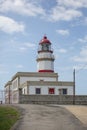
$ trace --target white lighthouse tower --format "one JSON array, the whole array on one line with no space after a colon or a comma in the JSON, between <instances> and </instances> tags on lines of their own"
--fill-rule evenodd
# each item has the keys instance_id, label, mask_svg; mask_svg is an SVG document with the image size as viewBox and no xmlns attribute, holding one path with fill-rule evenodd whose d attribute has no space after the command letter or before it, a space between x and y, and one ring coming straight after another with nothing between
<instances>
[{"instance_id":1,"label":"white lighthouse tower","mask_svg":"<svg viewBox=\"0 0 87 130\"><path fill-rule=\"evenodd\" d=\"M54 57L53 52L51 48L51 44L50 39L49 41L45 35L41 41L40 40L38 51L38 55L36 61L37 59L37 66L38 72L54 72Z\"/></svg>"}]
</instances>

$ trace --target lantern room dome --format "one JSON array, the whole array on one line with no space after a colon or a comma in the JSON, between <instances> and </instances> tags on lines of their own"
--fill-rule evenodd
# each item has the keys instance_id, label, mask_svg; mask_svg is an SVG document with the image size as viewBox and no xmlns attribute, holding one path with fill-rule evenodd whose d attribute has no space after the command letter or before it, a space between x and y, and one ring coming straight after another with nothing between
<instances>
[{"instance_id":1,"label":"lantern room dome","mask_svg":"<svg viewBox=\"0 0 87 130\"><path fill-rule=\"evenodd\" d=\"M41 40L39 44L41 44L46 43L51 44L50 40L47 39L47 36L44 36L42 40Z\"/></svg>"}]
</instances>

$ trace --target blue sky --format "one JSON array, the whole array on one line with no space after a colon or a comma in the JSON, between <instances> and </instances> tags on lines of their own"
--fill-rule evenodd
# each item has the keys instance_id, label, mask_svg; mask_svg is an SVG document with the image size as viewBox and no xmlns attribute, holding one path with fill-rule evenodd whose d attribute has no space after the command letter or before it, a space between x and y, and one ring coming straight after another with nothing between
<instances>
[{"instance_id":1,"label":"blue sky","mask_svg":"<svg viewBox=\"0 0 87 130\"><path fill-rule=\"evenodd\" d=\"M73 70L75 67L76 71L76 94L87 94L87 0L0 0L0 89L3 89L5 83L9 80L11 80L12 76L17 72L21 71L24 72L28 71L29 72L37 72L37 65L36 61L38 45L39 41L43 38L44 34L46 34L48 38L52 43L52 45L54 52L55 58L55 62L54 64L55 70L59 75L59 80L70 81L74 80L73 79Z\"/></svg>"}]
</instances>

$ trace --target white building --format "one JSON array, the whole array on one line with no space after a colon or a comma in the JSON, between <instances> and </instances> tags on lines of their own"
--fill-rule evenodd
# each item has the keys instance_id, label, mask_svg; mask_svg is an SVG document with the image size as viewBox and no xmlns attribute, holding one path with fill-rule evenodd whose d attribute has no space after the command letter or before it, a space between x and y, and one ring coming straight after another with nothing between
<instances>
[{"instance_id":1,"label":"white building","mask_svg":"<svg viewBox=\"0 0 87 130\"><path fill-rule=\"evenodd\" d=\"M27 95L59 95L73 95L73 82L69 82L59 81L58 78L58 74L54 72L54 60L55 60L52 49L51 48L51 43L47 38L45 35L42 40L41 40L39 44L38 55L36 60L37 62L37 66L38 72L18 72L12 77L11 81L6 83L5 87L6 93L5 97L6 99L6 103L18 103L19 101L19 88L22 88L22 94Z\"/></svg>"}]
</instances>

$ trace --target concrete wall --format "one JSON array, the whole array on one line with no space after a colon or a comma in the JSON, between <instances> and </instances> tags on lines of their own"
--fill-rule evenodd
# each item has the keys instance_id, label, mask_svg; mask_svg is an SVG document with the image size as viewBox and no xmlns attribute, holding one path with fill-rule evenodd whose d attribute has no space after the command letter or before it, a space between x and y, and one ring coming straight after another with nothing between
<instances>
[{"instance_id":1,"label":"concrete wall","mask_svg":"<svg viewBox=\"0 0 87 130\"><path fill-rule=\"evenodd\" d=\"M11 88L12 90L11 86L12 87L11 83L8 83L5 88L5 103L12 103L12 91Z\"/></svg>"},{"instance_id":2,"label":"concrete wall","mask_svg":"<svg viewBox=\"0 0 87 130\"><path fill-rule=\"evenodd\" d=\"M12 91L14 91L18 90L18 77L12 81Z\"/></svg>"},{"instance_id":3,"label":"concrete wall","mask_svg":"<svg viewBox=\"0 0 87 130\"><path fill-rule=\"evenodd\" d=\"M74 99L74 96L68 95L22 95L21 93L21 89L19 92L20 97L19 95L19 103L23 103L21 104L27 103L42 104L73 104L74 103L80 105L87 105L87 95L85 96L86 95L81 96L77 95L77 97L76 95Z\"/></svg>"},{"instance_id":4,"label":"concrete wall","mask_svg":"<svg viewBox=\"0 0 87 130\"><path fill-rule=\"evenodd\" d=\"M59 95L59 89L67 89L67 95L73 95L73 86L30 86L28 87L29 91L29 95L36 94L35 92L36 88L40 88L41 90L41 95L49 95L49 88L54 88L55 92L54 96L55 95Z\"/></svg>"},{"instance_id":5,"label":"concrete wall","mask_svg":"<svg viewBox=\"0 0 87 130\"><path fill-rule=\"evenodd\" d=\"M22 84L27 81L38 81L42 80L47 81L56 81L56 77L43 77L39 76L41 77L20 77L20 84Z\"/></svg>"},{"instance_id":6,"label":"concrete wall","mask_svg":"<svg viewBox=\"0 0 87 130\"><path fill-rule=\"evenodd\" d=\"M19 92L17 91L13 91L12 94L12 103L19 103Z\"/></svg>"}]
</instances>

